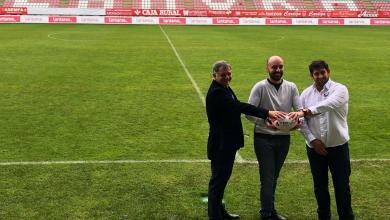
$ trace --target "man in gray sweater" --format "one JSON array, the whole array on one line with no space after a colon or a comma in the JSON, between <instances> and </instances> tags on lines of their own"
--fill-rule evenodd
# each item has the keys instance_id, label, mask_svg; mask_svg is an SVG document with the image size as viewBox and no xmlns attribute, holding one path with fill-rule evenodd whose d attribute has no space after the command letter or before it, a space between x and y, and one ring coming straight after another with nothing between
<instances>
[{"instance_id":1,"label":"man in gray sweater","mask_svg":"<svg viewBox=\"0 0 390 220\"><path fill-rule=\"evenodd\" d=\"M260 211L261 219L281 220L286 218L278 214L274 206L275 194L278 176L289 150L290 140L290 131L284 131L278 130L269 122L263 119L250 116L245 116L251 121L255 123L254 136L254 144L256 155L259 165L261 187L260 192L261 207ZM282 111L288 113L293 109L296 111L301 110L299 92L295 84L283 79L284 61L280 56L272 56L267 59L266 71L268 72L268 78L259 82L252 88L248 103L266 109L277 111ZM292 114L299 114L297 113L289 113Z\"/></svg>"}]
</instances>

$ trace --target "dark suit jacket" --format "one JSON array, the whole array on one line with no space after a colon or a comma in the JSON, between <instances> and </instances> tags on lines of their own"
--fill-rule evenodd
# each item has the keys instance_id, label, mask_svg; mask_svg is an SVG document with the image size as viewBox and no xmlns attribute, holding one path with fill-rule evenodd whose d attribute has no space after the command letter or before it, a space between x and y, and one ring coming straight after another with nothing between
<instances>
[{"instance_id":1,"label":"dark suit jacket","mask_svg":"<svg viewBox=\"0 0 390 220\"><path fill-rule=\"evenodd\" d=\"M240 102L230 87L225 87L219 84L214 80L213 80L208 91L206 98L206 108L209 125L209 134L207 148L207 154L209 159L212 159L218 151L224 149L228 150L229 149L236 150L244 146L243 130L241 120L241 113L262 118L266 118L268 115L268 110L262 109L246 103Z\"/></svg>"}]
</instances>

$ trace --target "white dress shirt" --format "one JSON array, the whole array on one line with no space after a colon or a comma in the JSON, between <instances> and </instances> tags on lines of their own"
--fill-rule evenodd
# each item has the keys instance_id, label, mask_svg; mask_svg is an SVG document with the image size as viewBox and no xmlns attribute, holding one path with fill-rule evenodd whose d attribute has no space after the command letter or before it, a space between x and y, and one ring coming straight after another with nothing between
<instances>
[{"instance_id":1,"label":"white dress shirt","mask_svg":"<svg viewBox=\"0 0 390 220\"><path fill-rule=\"evenodd\" d=\"M319 139L324 143L326 147L335 147L346 143L349 139L348 127L347 120L349 96L347 87L330 79L329 79L321 91L317 90L314 84L303 91L300 97L302 106L309 109L313 115L307 119L300 129L301 133L304 135L307 146L312 147L309 143L315 139Z\"/></svg>"}]
</instances>

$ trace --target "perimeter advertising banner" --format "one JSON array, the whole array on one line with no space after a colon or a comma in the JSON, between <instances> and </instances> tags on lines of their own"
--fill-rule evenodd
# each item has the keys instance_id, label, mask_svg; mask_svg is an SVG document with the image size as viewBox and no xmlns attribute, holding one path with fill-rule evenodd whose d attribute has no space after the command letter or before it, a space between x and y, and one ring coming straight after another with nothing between
<instances>
[{"instance_id":1,"label":"perimeter advertising banner","mask_svg":"<svg viewBox=\"0 0 390 220\"><path fill-rule=\"evenodd\" d=\"M0 14L13 15L24 15L28 14L27 12L27 8L25 7L0 7Z\"/></svg>"},{"instance_id":2,"label":"perimeter advertising banner","mask_svg":"<svg viewBox=\"0 0 390 220\"><path fill-rule=\"evenodd\" d=\"M113 16L139 16L146 17L150 16L155 17L231 17L264 18L390 18L390 11L369 11L365 10L357 11L340 11L304 10L196 10L174 9L126 9L122 8L116 9L68 8L44 8L10 7L0 7L0 14L7 15L49 15L72 16L89 16L93 15L96 16L100 15Z\"/></svg>"},{"instance_id":3,"label":"perimeter advertising banner","mask_svg":"<svg viewBox=\"0 0 390 220\"><path fill-rule=\"evenodd\" d=\"M378 17L381 18L390 18L390 11L378 11Z\"/></svg>"},{"instance_id":4,"label":"perimeter advertising banner","mask_svg":"<svg viewBox=\"0 0 390 220\"><path fill-rule=\"evenodd\" d=\"M21 22L20 17L21 16L14 16L7 15L3 16L0 16L0 23L19 23Z\"/></svg>"},{"instance_id":5,"label":"perimeter advertising banner","mask_svg":"<svg viewBox=\"0 0 390 220\"><path fill-rule=\"evenodd\" d=\"M0 7L0 14L11 15L67 15L71 16L80 15L95 15L118 16L135 16L172 17L231 17L276 18L390 18L390 11L369 11L365 10L357 11L339 11L341 10L333 11L311 10L196 10L174 9L130 9L126 8L108 9L97 9L87 8L83 9L77 8L38 8L16 7Z\"/></svg>"},{"instance_id":6,"label":"perimeter advertising banner","mask_svg":"<svg viewBox=\"0 0 390 220\"><path fill-rule=\"evenodd\" d=\"M390 18L250 18L228 17L170 17L124 16L58 16L36 15L0 15L0 23L61 23L76 24L105 24L128 25L134 24L167 25L283 25L287 26L294 25L364 25L387 26L390 26Z\"/></svg>"},{"instance_id":7,"label":"perimeter advertising banner","mask_svg":"<svg viewBox=\"0 0 390 220\"><path fill-rule=\"evenodd\" d=\"M169 17L253 17L276 18L355 18L359 17L364 18L385 18L390 17L390 11L368 11L364 10L360 11L333 11L311 10L193 10L177 9L178 10L167 9L106 9L106 15L111 16L157 16L162 17L166 16Z\"/></svg>"}]
</instances>

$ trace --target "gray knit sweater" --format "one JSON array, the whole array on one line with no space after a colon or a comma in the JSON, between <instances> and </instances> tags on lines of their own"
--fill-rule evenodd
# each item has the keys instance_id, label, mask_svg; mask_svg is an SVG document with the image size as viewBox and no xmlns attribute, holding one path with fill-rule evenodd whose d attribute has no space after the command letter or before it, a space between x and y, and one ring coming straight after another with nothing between
<instances>
[{"instance_id":1,"label":"gray knit sweater","mask_svg":"<svg viewBox=\"0 0 390 220\"><path fill-rule=\"evenodd\" d=\"M299 97L299 92L296 85L292 82L284 80L277 91L274 85L273 85L265 79L255 84L256 85L252 88L248 103L256 106L270 110L288 112L300 110L302 108ZM277 135L289 135L289 132L277 130L277 131L267 128L264 119L254 117L250 116L246 116L249 120L255 123L255 132L258 133Z\"/></svg>"}]
</instances>

